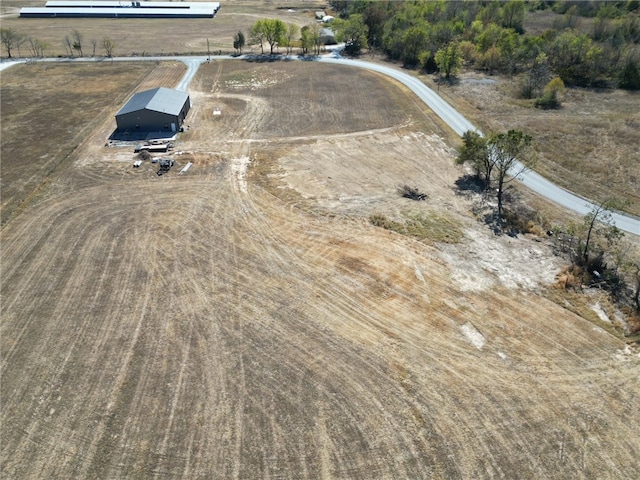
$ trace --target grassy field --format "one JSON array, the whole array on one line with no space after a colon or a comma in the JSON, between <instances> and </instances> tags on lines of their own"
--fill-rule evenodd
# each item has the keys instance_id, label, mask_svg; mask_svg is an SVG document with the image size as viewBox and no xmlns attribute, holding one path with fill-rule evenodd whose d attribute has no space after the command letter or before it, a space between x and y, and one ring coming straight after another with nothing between
<instances>
[{"instance_id":1,"label":"grassy field","mask_svg":"<svg viewBox=\"0 0 640 480\"><path fill-rule=\"evenodd\" d=\"M47 139L69 155L52 169L43 163L30 166L32 134L40 125L35 104L27 117L18 108L1 109L2 127L20 122L21 129L2 134L12 140L12 162L3 149L3 176L19 180L24 169L40 179L38 194L29 196L1 227L0 323L2 430L0 477L10 479L53 478L328 478L363 479L412 478L634 478L639 474L640 430L634 419L640 405L637 349L609 331L593 304L613 322L617 313L602 297L563 298L561 307L541 294L560 268L543 239L495 237L469 213L473 201L456 193L453 185L463 172L453 162L454 153L440 124L400 86L370 72L305 63L218 62L203 66L190 87L189 131L177 141L174 170L160 177L150 161L134 170L132 149L103 146L120 103L145 85L178 83L183 66L56 65L45 75L38 64L4 70L2 82L17 95L73 87L74 105L63 93L46 98L53 112L90 104L93 116L68 113L65 129L83 132L81 141L70 135ZM409 218L421 226L418 239L370 224L374 214L395 221ZM430 194L427 202L399 198L397 187L404 182ZM440 223L453 226L450 237L442 237ZM185 176L176 173L188 160L194 164ZM2 202L24 195L16 189ZM375 94L349 87L364 84Z\"/></svg>"},{"instance_id":2,"label":"grassy field","mask_svg":"<svg viewBox=\"0 0 640 480\"><path fill-rule=\"evenodd\" d=\"M440 89L440 93L471 121L485 131L503 131L513 128L520 129L532 135L538 155L535 170L555 183L586 198L598 201L614 196L627 203L625 210L640 217L640 151L638 147L640 120L640 97L638 93L616 90L568 89L561 100L562 108L558 110L542 110L533 108L531 103L514 98L518 80L504 77L467 73L462 75L458 85Z\"/></svg>"}]
</instances>

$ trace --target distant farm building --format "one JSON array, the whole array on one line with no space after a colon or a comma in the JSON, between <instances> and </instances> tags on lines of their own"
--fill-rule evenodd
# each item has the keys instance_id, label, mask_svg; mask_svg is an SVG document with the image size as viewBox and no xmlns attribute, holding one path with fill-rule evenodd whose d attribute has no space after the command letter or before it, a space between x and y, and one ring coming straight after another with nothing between
<instances>
[{"instance_id":1,"label":"distant farm building","mask_svg":"<svg viewBox=\"0 0 640 480\"><path fill-rule=\"evenodd\" d=\"M334 45L337 43L335 38L335 34L333 30L329 28L322 28L320 31L320 42L325 45Z\"/></svg>"},{"instance_id":2,"label":"distant farm building","mask_svg":"<svg viewBox=\"0 0 640 480\"><path fill-rule=\"evenodd\" d=\"M36 17L41 18L60 17L64 18L73 17L131 18L213 18L221 6L219 2L190 2L118 1L88 1L48 1L44 7L23 7L20 11L20 17Z\"/></svg>"},{"instance_id":3,"label":"distant farm building","mask_svg":"<svg viewBox=\"0 0 640 480\"><path fill-rule=\"evenodd\" d=\"M137 136L144 132L177 132L181 127L190 109L190 98L186 92L161 87L134 94L131 98L120 110L116 115L117 131L123 133L129 132Z\"/></svg>"}]
</instances>

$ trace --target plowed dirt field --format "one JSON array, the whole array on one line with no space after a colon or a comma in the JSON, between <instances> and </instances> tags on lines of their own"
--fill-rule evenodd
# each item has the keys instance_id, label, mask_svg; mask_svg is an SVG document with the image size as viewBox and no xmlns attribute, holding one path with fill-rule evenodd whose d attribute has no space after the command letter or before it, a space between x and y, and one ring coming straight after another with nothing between
<instances>
[{"instance_id":1,"label":"plowed dirt field","mask_svg":"<svg viewBox=\"0 0 640 480\"><path fill-rule=\"evenodd\" d=\"M640 355L620 339L541 295L561 267L542 239L495 237L469 214L474 199L456 194L455 181L464 173L455 166L447 132L400 86L370 72L299 62L274 63L219 62L202 66L189 91L193 104L186 131L176 142L175 165L168 174L156 176L157 165L147 162L134 170L132 148L104 148L106 127L97 128L63 171L55 171L42 193L1 229L2 478L160 479L299 479L484 478L631 479L640 476ZM444 244L437 226L423 241L373 226L368 219L373 213L395 219L432 218L455 234ZM395 190L405 182L430 195L424 203L401 198ZM177 174L189 161L194 165L183 175Z\"/></svg>"}]
</instances>

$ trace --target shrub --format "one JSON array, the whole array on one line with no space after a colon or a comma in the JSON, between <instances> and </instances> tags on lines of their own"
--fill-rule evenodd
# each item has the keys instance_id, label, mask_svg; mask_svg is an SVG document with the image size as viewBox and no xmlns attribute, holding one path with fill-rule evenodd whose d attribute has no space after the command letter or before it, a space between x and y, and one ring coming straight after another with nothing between
<instances>
[{"instance_id":1,"label":"shrub","mask_svg":"<svg viewBox=\"0 0 640 480\"><path fill-rule=\"evenodd\" d=\"M548 82L549 83L545 86L543 95L535 101L536 108L549 109L555 109L560 108L560 103L558 99L558 94L562 94L565 90L565 86L564 83L560 77L555 77Z\"/></svg>"},{"instance_id":2,"label":"shrub","mask_svg":"<svg viewBox=\"0 0 640 480\"><path fill-rule=\"evenodd\" d=\"M535 100L534 107L542 109L556 109L560 108L560 103L557 98L556 92L550 92L543 95L543 96Z\"/></svg>"}]
</instances>

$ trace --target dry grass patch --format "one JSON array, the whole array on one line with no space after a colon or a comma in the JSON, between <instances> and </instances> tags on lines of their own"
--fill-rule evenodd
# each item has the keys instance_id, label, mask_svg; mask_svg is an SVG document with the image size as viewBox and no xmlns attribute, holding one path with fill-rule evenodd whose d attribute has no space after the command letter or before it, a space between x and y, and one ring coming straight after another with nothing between
<instances>
[{"instance_id":1,"label":"dry grass patch","mask_svg":"<svg viewBox=\"0 0 640 480\"><path fill-rule=\"evenodd\" d=\"M83 51L86 56L93 54L92 39L97 41L96 56L105 55L100 43L105 36L115 41L114 55L119 56L186 55L190 54L207 55L207 39L211 53L233 53L233 36L241 29L247 35L251 25L261 18L279 18L286 22L302 26L314 22L313 12L324 8L327 3L315 2L295 2L292 12L288 11L292 4L279 1L258 0L223 2L220 10L214 18L165 19L63 18L18 18L19 8L26 6L42 6L44 2L11 0L2 3L2 12L11 13L16 17L2 17L3 27L11 28L47 43L49 47L45 51L46 56L66 55L64 44L64 36L70 36L73 30L77 30L83 38ZM246 47L245 52L260 51L259 47ZM26 45L20 50L22 55L28 55Z\"/></svg>"},{"instance_id":2,"label":"dry grass patch","mask_svg":"<svg viewBox=\"0 0 640 480\"><path fill-rule=\"evenodd\" d=\"M429 243L457 243L461 242L464 236L461 224L451 216L432 212L402 212L402 220L394 220L380 213L375 213L369 216L369 220L372 225L386 229L404 235L410 236Z\"/></svg>"},{"instance_id":3,"label":"dry grass patch","mask_svg":"<svg viewBox=\"0 0 640 480\"><path fill-rule=\"evenodd\" d=\"M223 112L217 123L222 127L229 123L229 128L248 127L253 138L274 138L286 136L304 136L351 132L392 127L411 123L413 127L428 128L437 122L434 115L423 106L416 110L416 98L406 89L382 75L360 69L308 62L289 61L261 62L226 61L202 65L192 83L192 88L206 95L216 94L217 105Z\"/></svg>"},{"instance_id":4,"label":"dry grass patch","mask_svg":"<svg viewBox=\"0 0 640 480\"><path fill-rule=\"evenodd\" d=\"M532 135L539 157L535 170L555 183L586 198L596 200L614 196L628 202L627 211L640 216L640 151L637 147L640 104L640 95L620 90L601 91L585 89L568 89L562 100L562 109L551 111L532 108L530 104L514 98L513 93L517 88L518 78L511 79L495 76L489 77L493 82L476 82L482 75L470 72L461 76L460 83L454 86L440 89L440 93L472 122L485 131L494 130L520 129Z\"/></svg>"}]
</instances>

